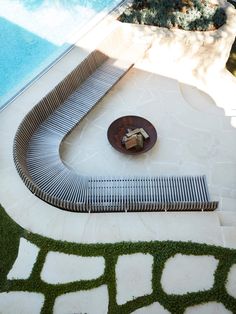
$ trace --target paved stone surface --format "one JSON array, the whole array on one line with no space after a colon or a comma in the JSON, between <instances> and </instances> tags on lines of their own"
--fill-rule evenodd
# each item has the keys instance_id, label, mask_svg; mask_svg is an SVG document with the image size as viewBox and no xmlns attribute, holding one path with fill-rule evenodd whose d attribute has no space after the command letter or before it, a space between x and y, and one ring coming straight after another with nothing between
<instances>
[{"instance_id":1,"label":"paved stone surface","mask_svg":"<svg viewBox=\"0 0 236 314\"><path fill-rule=\"evenodd\" d=\"M212 183L218 185L222 185L227 188L234 188L236 185L236 163L228 162L218 162L213 165L212 179ZM236 140L235 138L235 142L236 144Z\"/></svg>"},{"instance_id":2,"label":"paved stone surface","mask_svg":"<svg viewBox=\"0 0 236 314\"><path fill-rule=\"evenodd\" d=\"M207 303L194 306L187 308L184 314L233 314L231 311L227 310L223 304L216 302L211 302Z\"/></svg>"},{"instance_id":3,"label":"paved stone surface","mask_svg":"<svg viewBox=\"0 0 236 314\"><path fill-rule=\"evenodd\" d=\"M7 276L7 278L11 280L14 279L25 279L29 278L30 275L34 264L37 258L39 250L39 248L35 245L31 243L23 238L21 238L20 241L17 259L15 261L10 271Z\"/></svg>"},{"instance_id":4,"label":"paved stone surface","mask_svg":"<svg viewBox=\"0 0 236 314\"><path fill-rule=\"evenodd\" d=\"M109 154L108 164L105 169L101 167L96 170L97 174L104 175L108 173L114 174L127 174L131 175L135 174L138 169L140 174L159 174L159 169L152 168L152 163L159 164L161 163L177 165L181 164L183 172L186 161L191 161L198 165L200 173L207 160L216 158L216 155L220 153L220 144L218 139L219 129L223 114L223 110L212 105L212 101L209 96L193 88L184 85L186 90L190 89L194 91L194 98L200 98L200 105L196 108L197 104L191 105L192 98L187 100L191 103L186 102L176 81L170 80L160 76L151 74L147 72L140 73L138 69L135 68L130 70L123 80L113 88L114 92L103 100L97 107L95 111L88 115L88 120L72 132L67 138L62 146L62 158L72 167L77 171L82 171L83 174L92 175L94 171L90 164L91 160L101 160ZM159 137L158 142L151 151L134 159L129 156L124 156L109 146L106 137L106 132L109 125L113 120L120 116L133 113L134 112L150 120L156 127ZM94 145L93 128L97 131L97 139L100 145ZM205 107L209 108L207 114L201 103L201 99L205 99ZM88 135L91 139L91 144L86 145ZM143 167L139 169L139 163L143 163ZM158 85L158 96L155 90ZM139 78L140 76L143 80L142 84ZM115 162L118 167L113 167ZM185 173L190 173L188 168ZM194 145L188 144L194 141ZM76 145L79 141L81 145ZM90 162L86 161L88 157ZM133 164L132 168L129 164ZM77 154L79 158L75 157Z\"/></svg>"},{"instance_id":5,"label":"paved stone surface","mask_svg":"<svg viewBox=\"0 0 236 314\"><path fill-rule=\"evenodd\" d=\"M221 202L222 200L222 210L225 211L232 211L236 212L236 202L234 198L226 197L222 197Z\"/></svg>"},{"instance_id":6,"label":"paved stone surface","mask_svg":"<svg viewBox=\"0 0 236 314\"><path fill-rule=\"evenodd\" d=\"M61 283L59 284L65 283L82 280L90 280L95 279L99 277L104 273L105 261L103 257L86 257L56 252L49 252L46 257L44 265L41 274L41 279L48 283L54 284Z\"/></svg>"},{"instance_id":7,"label":"paved stone surface","mask_svg":"<svg viewBox=\"0 0 236 314\"><path fill-rule=\"evenodd\" d=\"M234 226L222 226L221 229L223 237L224 245L224 246L229 248L236 249L236 227Z\"/></svg>"},{"instance_id":8,"label":"paved stone surface","mask_svg":"<svg viewBox=\"0 0 236 314\"><path fill-rule=\"evenodd\" d=\"M236 210L234 211L220 211L217 213L219 217L220 221L220 224L223 226L231 226L236 227Z\"/></svg>"},{"instance_id":9,"label":"paved stone surface","mask_svg":"<svg viewBox=\"0 0 236 314\"><path fill-rule=\"evenodd\" d=\"M131 313L134 314L172 314L164 308L160 303L156 302L146 307L141 308Z\"/></svg>"},{"instance_id":10,"label":"paved stone surface","mask_svg":"<svg viewBox=\"0 0 236 314\"><path fill-rule=\"evenodd\" d=\"M62 295L56 298L54 306L54 314L77 313L83 313L94 314L92 313L101 314L106 314L108 311L108 293L107 288L104 284L103 286L90 290L86 290L77 292L69 293Z\"/></svg>"},{"instance_id":11,"label":"paved stone surface","mask_svg":"<svg viewBox=\"0 0 236 314\"><path fill-rule=\"evenodd\" d=\"M163 288L166 293L171 294L176 294L181 295L190 292L194 292L206 290L211 289L214 283L214 273L218 264L218 260L217 260L212 256L200 256L188 255L176 254L175 256L170 258L166 261L165 265L161 279L161 283Z\"/></svg>"},{"instance_id":12,"label":"paved stone surface","mask_svg":"<svg viewBox=\"0 0 236 314\"><path fill-rule=\"evenodd\" d=\"M44 300L44 296L42 294L29 292L7 292L9 293L3 292L5 293L0 293L0 313L5 314L14 314L18 313L25 314L39 314L43 305Z\"/></svg>"},{"instance_id":13,"label":"paved stone surface","mask_svg":"<svg viewBox=\"0 0 236 314\"><path fill-rule=\"evenodd\" d=\"M230 268L230 272L229 270L226 286L226 289L229 294L235 298L236 298L236 264L235 264Z\"/></svg>"},{"instance_id":14,"label":"paved stone surface","mask_svg":"<svg viewBox=\"0 0 236 314\"><path fill-rule=\"evenodd\" d=\"M223 99L235 92L235 84L224 71L205 78L198 77L200 84L196 83L196 77L191 80L192 71L186 66L183 71L175 71L163 65L167 54L163 53L161 58L156 58L156 52L153 48L148 56L136 64L128 73L84 120L82 124L67 137L61 147L61 155L65 163L77 172L90 175L111 174L137 174L137 170L144 175L206 174L212 199L220 200L220 208L235 208L236 196L235 182L231 174L235 173L235 147L236 129L231 125L230 118L225 116L225 112L214 104L220 91ZM15 133L20 122L31 107L54 86L58 83L59 79L81 59L78 51L73 53L71 61L68 55L64 66L57 65L56 69L52 69L26 92L0 114L0 134L2 139L0 143L0 175L4 180L4 185L0 192L0 201L14 220L28 230L55 239L83 243L128 241L175 240L202 242L219 245L224 245L221 232L217 224L213 227L207 212L207 222L198 218L197 227L195 213L182 216L169 214L170 220L159 215L143 215L139 213L129 216L121 214L114 219L113 215L90 216L63 212L43 202L28 191L16 171L12 158L12 147ZM106 131L111 122L121 116L135 113L151 121L156 128L159 137L155 146L148 152L135 158L131 156L124 156L111 147L106 138ZM204 91L211 95L212 99L197 88L178 82L185 78L185 83L205 87ZM225 165L230 177L226 178L220 163ZM95 144L91 126L95 128L97 135ZM106 160L106 167L99 166ZM229 96L226 102L236 98ZM87 49L83 50L82 57ZM98 38L94 37L98 43Z\"/></svg>"},{"instance_id":15,"label":"paved stone surface","mask_svg":"<svg viewBox=\"0 0 236 314\"><path fill-rule=\"evenodd\" d=\"M87 214L80 215L72 213L67 214L65 218L64 225L68 226L67 231L67 241L74 241L75 233L77 236L76 241L91 243L101 242L102 243L111 243L123 241L130 241L170 240L174 240L186 241L191 240L195 242L223 245L223 241L221 231L219 228L219 221L216 213L179 213L175 213L170 213L141 213L131 213L127 214L119 213L119 216L115 213L103 214L95 214L91 215ZM56 227L55 232L59 233L59 228L55 220L52 225ZM51 230L56 237L54 230ZM58 218L58 223L61 221Z\"/></svg>"},{"instance_id":16,"label":"paved stone surface","mask_svg":"<svg viewBox=\"0 0 236 314\"><path fill-rule=\"evenodd\" d=\"M116 299L118 304L123 304L140 296L152 294L152 270L153 258L150 254L146 254L136 253L138 254L123 255L119 256L116 266L116 272L117 294Z\"/></svg>"}]
</instances>

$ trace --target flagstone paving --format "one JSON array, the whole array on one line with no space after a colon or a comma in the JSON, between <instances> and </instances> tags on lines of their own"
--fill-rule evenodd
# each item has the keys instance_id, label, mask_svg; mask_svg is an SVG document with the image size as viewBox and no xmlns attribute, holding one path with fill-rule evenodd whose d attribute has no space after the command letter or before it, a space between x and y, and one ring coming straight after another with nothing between
<instances>
[{"instance_id":1,"label":"flagstone paving","mask_svg":"<svg viewBox=\"0 0 236 314\"><path fill-rule=\"evenodd\" d=\"M236 195L234 174L235 164L234 146L236 131L230 125L222 110L214 106L207 96L197 90L193 92L203 98L208 109L195 102L191 103L190 97L185 98L188 88L182 93L177 81L165 78L134 67L127 75L82 123L67 137L62 146L62 157L66 163L76 171L91 175L95 171L99 174L134 174L138 167L143 174L193 174L206 173L212 198L220 200L220 216L216 213L202 213L145 214L92 216L76 216L72 213L57 212L56 218L51 216L56 210L29 194L27 198L19 202L15 201L11 208L22 207L28 198L31 202L26 211L16 214L20 222L23 216L30 229L58 239L88 243L151 240L169 240L194 241L232 247L236 247L236 229L234 225L229 226L227 208L234 217ZM120 313L179 313L166 307L163 299L177 295L185 297L187 292L201 293L202 290L212 291L214 282L214 273L219 260L210 254L206 256L182 255L180 251L166 259L162 276L155 271L155 276L159 278L165 298L159 298L158 290L153 289L153 262L159 259L151 252L145 255L141 252L118 254L114 260L114 275L116 279L115 295L109 295L111 283L108 279L104 280L106 273L105 256L80 256L79 252L75 253L59 252L49 248L44 254L42 269L37 271L31 268L38 254L35 244L21 238L18 257L8 275L8 285L12 286L11 291L0 295L0 312L15 314L20 308L23 314L47 313L47 308L51 308L54 313L88 313L95 314L111 312ZM159 138L156 146L148 153L134 159L118 154L106 143L106 130L110 123L118 116L134 113L146 117L156 126ZM51 290L60 289L60 293L55 295L55 299L49 305L47 296L40 293L13 291L15 279L28 279L29 288L31 270L37 280L50 284ZM191 306L185 309L186 314L210 313L225 314L236 312L236 300L231 298L227 304L213 302ZM227 293L235 298L235 288L236 274L233 267L228 276ZM33 224L27 222L31 208L38 207L38 216ZM138 310L135 302L141 299L145 301L141 304L142 309ZM114 301L114 310L109 309L109 299ZM47 223L41 225L37 222L47 217ZM9 179L12 185L16 174L14 170L14 175ZM106 167L96 166L103 163L106 159ZM63 291L66 283L71 289ZM88 286L85 291L83 288L85 281ZM86 146L86 137L91 139ZM222 171L225 164L227 172ZM92 135L96 131L96 139ZM228 310L227 305L234 310ZM16 182L21 183L19 177ZM93 132L90 128L93 123ZM185 301L179 301L180 305ZM94 145L99 142L99 146ZM172 270L170 264L172 260Z\"/></svg>"},{"instance_id":2,"label":"flagstone paving","mask_svg":"<svg viewBox=\"0 0 236 314\"><path fill-rule=\"evenodd\" d=\"M164 270L162 275L161 282L163 288L166 293L171 294L175 294L179 295L184 294L188 292L194 292L208 290L212 288L214 283L214 274L219 261L212 256L203 256L185 255L177 254L168 260L167 260L165 264Z\"/></svg>"},{"instance_id":3,"label":"flagstone paving","mask_svg":"<svg viewBox=\"0 0 236 314\"><path fill-rule=\"evenodd\" d=\"M54 305L53 312L58 314L73 313L88 313L104 314L108 312L108 292L107 287L105 285L101 286L101 287L89 290L69 293L59 296L56 300Z\"/></svg>"},{"instance_id":4,"label":"flagstone paving","mask_svg":"<svg viewBox=\"0 0 236 314\"><path fill-rule=\"evenodd\" d=\"M216 302L209 302L204 304L203 304L192 307L187 308L184 314L231 314L232 312L227 310L224 306L223 304Z\"/></svg>"},{"instance_id":5,"label":"flagstone paving","mask_svg":"<svg viewBox=\"0 0 236 314\"><path fill-rule=\"evenodd\" d=\"M95 279L103 275L105 266L105 262L103 257L86 257L56 252L49 252L46 257L44 265L41 274L41 279L46 282L52 284L59 284L82 280L90 280Z\"/></svg>"},{"instance_id":6,"label":"flagstone paving","mask_svg":"<svg viewBox=\"0 0 236 314\"><path fill-rule=\"evenodd\" d=\"M125 217L112 215L87 217L76 217L70 213L59 213L57 219L47 218L46 229L51 225L50 235L57 233L66 240L92 243L101 242L118 242L124 240L179 240L186 241L190 240L232 247L236 247L236 229L234 225L236 192L234 186L234 150L235 130L228 125L221 109L214 107L205 95L197 91L210 107L207 111L196 103L190 104L184 101L177 82L154 74L146 73L135 67L114 89L103 101L64 142L62 148L62 156L65 162L76 171L81 171L85 174L91 174L96 171L100 174L110 173L115 174L135 173L138 166L144 174L189 174L207 173L211 196L219 200L222 211L215 213L174 214L133 214ZM62 313L87 313L96 314L109 312L109 282L97 281L106 274L105 257L92 257L55 251L49 247L39 276L42 281L51 285L51 287L76 284L72 290L58 295L50 306L55 314ZM116 293L113 299L116 305L116 311L123 313L176 313L166 309L162 299L159 303L153 296L158 294L153 288L153 254L134 253L118 255L115 268ZM168 296L176 295L184 296L189 292L211 291L214 283L214 272L219 261L212 256L188 256L178 253L166 260L164 269L160 280L164 293ZM144 116L156 125L159 137L156 147L148 153L133 160L117 153L106 142L106 130L110 122L118 116L133 113ZM48 303L44 303L44 295L40 293L11 291L0 295L0 312L14 314L20 309L25 314L47 313ZM29 279L39 250L35 244L21 238L18 256L7 277L11 285L15 279ZM235 313L226 308L228 304L217 302L206 303L185 308L186 314L213 313L222 314ZM236 272L233 267L228 276L227 293L235 299ZM35 226L37 231L39 218L46 215L42 210L51 207L29 196L40 210ZM142 297L145 301L150 295L153 299L147 305L138 310L131 304ZM96 166L99 160L106 160L106 168ZM228 177L221 181L221 177L225 175L223 169L226 163ZM92 139L85 148L86 136ZM83 290L83 282L88 283L88 290ZM63 216L64 224L61 228L61 220L59 216ZM231 308L236 309L232 304L236 301L230 300ZM22 206L23 203L16 202L14 206ZM94 145L98 140L102 147ZM94 126L93 133L90 128L92 122ZM81 231L81 220L85 226ZM96 140L92 135L96 131ZM225 135L229 136L224 142ZM228 208L233 219L229 216ZM66 229L65 224L71 227ZM28 214L24 213L26 220ZM110 158L105 158L109 154Z\"/></svg>"},{"instance_id":7,"label":"flagstone paving","mask_svg":"<svg viewBox=\"0 0 236 314\"><path fill-rule=\"evenodd\" d=\"M236 264L235 264L233 265L232 265L228 274L226 286L226 289L229 294L230 295L234 297L235 299L236 297Z\"/></svg>"},{"instance_id":8,"label":"flagstone paving","mask_svg":"<svg viewBox=\"0 0 236 314\"><path fill-rule=\"evenodd\" d=\"M161 314L170 314L170 312L165 309L160 303L156 302L154 302L154 303L146 307L143 307L131 313L134 314L158 314L156 313Z\"/></svg>"},{"instance_id":9,"label":"flagstone paving","mask_svg":"<svg viewBox=\"0 0 236 314\"><path fill-rule=\"evenodd\" d=\"M23 238L21 238L20 241L18 254L17 258L14 263L11 270L6 277L10 280L17 279L28 279L30 275L38 255L39 249L37 246L31 243Z\"/></svg>"},{"instance_id":10,"label":"flagstone paving","mask_svg":"<svg viewBox=\"0 0 236 314\"><path fill-rule=\"evenodd\" d=\"M18 313L27 314L33 313L31 314L39 314L43 305L44 300L44 296L42 294L38 293L31 292L15 291L11 291L13 292L8 292L0 293L0 313L5 314L14 314Z\"/></svg>"},{"instance_id":11,"label":"flagstone paving","mask_svg":"<svg viewBox=\"0 0 236 314\"><path fill-rule=\"evenodd\" d=\"M236 251L212 246L205 246L201 244L174 242L145 243L109 244L93 246L82 246L78 244L65 245L64 243L28 234L28 241L21 237L20 242L34 247L36 242L39 249L38 256L33 268L27 261L29 278L22 281L20 278L14 278L8 275L5 282L0 283L0 287L7 287L7 292L0 293L0 312L14 314L19 312L24 314L51 313L89 313L93 314L118 313L132 313L139 314L152 313L193 314L198 313L211 314L227 314L236 312ZM218 293L214 290L218 284ZM25 273L26 266L22 267ZM12 263L14 269L16 263Z\"/></svg>"},{"instance_id":12,"label":"flagstone paving","mask_svg":"<svg viewBox=\"0 0 236 314\"><path fill-rule=\"evenodd\" d=\"M148 295L152 293L152 271L153 257L147 253L146 255L138 253L139 254L123 255L119 256L116 266L116 279L117 291L116 300L118 305L123 304L140 296Z\"/></svg>"}]
</instances>

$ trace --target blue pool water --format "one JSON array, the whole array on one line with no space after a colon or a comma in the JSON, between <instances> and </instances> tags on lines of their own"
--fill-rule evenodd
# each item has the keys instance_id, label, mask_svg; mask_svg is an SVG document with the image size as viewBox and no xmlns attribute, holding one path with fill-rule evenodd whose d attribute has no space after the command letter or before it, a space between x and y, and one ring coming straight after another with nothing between
<instances>
[{"instance_id":1,"label":"blue pool water","mask_svg":"<svg viewBox=\"0 0 236 314\"><path fill-rule=\"evenodd\" d=\"M72 45L68 36L78 32L91 20L99 14L108 12L122 1L114 0L33 0L13 0L9 1L1 1L0 4L0 109L4 107L10 100L41 72Z\"/></svg>"}]
</instances>

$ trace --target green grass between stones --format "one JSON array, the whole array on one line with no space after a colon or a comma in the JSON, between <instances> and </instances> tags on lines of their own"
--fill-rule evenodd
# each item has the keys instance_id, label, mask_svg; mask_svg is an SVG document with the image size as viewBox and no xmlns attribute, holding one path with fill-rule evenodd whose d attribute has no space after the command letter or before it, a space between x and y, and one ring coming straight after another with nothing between
<instances>
[{"instance_id":1,"label":"green grass between stones","mask_svg":"<svg viewBox=\"0 0 236 314\"><path fill-rule=\"evenodd\" d=\"M113 244L81 244L58 241L27 232L16 224L6 213L2 207L0 207L0 222L1 234L0 239L1 243L0 258L1 271L0 278L0 292L13 291L25 291L42 293L45 297L44 305L42 309L41 314L53 313L53 306L56 298L61 295L66 293L96 288L104 284L108 286L109 300L109 313L113 314L128 313L157 301L173 314L182 314L187 307L194 305L211 301L215 301L223 303L226 308L236 314L236 300L228 294L225 288L228 272L231 266L236 263L236 250L203 244L187 242L164 241L142 242L133 243L129 242L125 242ZM166 260L178 253L196 255L210 255L215 257L219 262L215 275L215 281L212 289L195 293L189 293L182 295L172 295L165 293L161 285L161 278ZM67 284L61 284L55 285L46 283L41 280L40 275L46 256L49 251L55 251L83 256L103 256L105 260L105 270L103 275L94 280L72 282ZM139 297L122 305L116 304L116 280L115 269L118 257L124 254L133 254L135 253L151 254L154 258L152 284L153 291L151 295ZM7 280L7 274L11 268L16 258L20 237L23 237L40 248L40 251L30 276L27 280Z\"/></svg>"}]
</instances>

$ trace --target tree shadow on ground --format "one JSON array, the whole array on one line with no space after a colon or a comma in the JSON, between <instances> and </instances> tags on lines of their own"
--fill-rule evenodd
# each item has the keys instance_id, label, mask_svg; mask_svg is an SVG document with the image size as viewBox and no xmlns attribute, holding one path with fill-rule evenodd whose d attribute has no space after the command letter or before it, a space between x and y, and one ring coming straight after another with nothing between
<instances>
[{"instance_id":1,"label":"tree shadow on ground","mask_svg":"<svg viewBox=\"0 0 236 314\"><path fill-rule=\"evenodd\" d=\"M235 40L231 50L229 58L226 64L226 68L235 76L236 76L236 38Z\"/></svg>"},{"instance_id":2,"label":"tree shadow on ground","mask_svg":"<svg viewBox=\"0 0 236 314\"><path fill-rule=\"evenodd\" d=\"M226 68L235 76L236 76L236 37L235 40L232 46L228 60L226 64ZM230 2L236 9L236 2L232 1L227 1Z\"/></svg>"}]
</instances>

